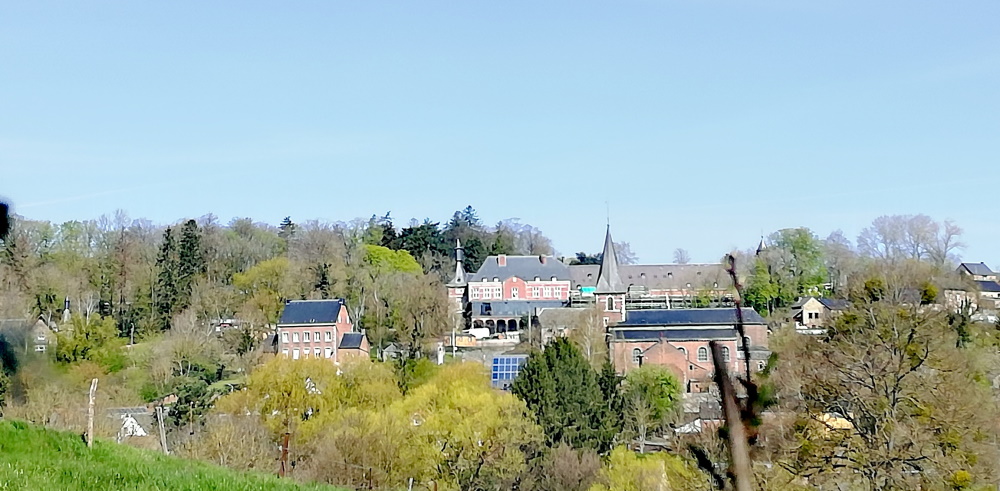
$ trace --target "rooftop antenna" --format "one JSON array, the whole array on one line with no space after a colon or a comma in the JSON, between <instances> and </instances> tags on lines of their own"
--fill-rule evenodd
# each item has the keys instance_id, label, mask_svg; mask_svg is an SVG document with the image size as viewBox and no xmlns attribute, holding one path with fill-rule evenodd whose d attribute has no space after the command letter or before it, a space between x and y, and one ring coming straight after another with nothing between
<instances>
[{"instance_id":1,"label":"rooftop antenna","mask_svg":"<svg viewBox=\"0 0 1000 491\"><path fill-rule=\"evenodd\" d=\"M606 207L606 224L609 228L610 226L610 208L609 203L606 199L605 203Z\"/></svg>"}]
</instances>

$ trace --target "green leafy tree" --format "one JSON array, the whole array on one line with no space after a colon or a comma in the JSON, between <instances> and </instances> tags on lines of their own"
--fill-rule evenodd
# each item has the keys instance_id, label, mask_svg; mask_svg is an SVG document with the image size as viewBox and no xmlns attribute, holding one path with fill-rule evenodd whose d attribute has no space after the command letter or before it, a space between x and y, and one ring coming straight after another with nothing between
<instances>
[{"instance_id":1,"label":"green leafy tree","mask_svg":"<svg viewBox=\"0 0 1000 491\"><path fill-rule=\"evenodd\" d=\"M56 360L67 362L74 362L84 360L100 361L104 357L117 353L121 343L117 335L118 333L116 323L113 318L102 318L98 316L92 316L89 320L79 315L74 315L71 322L72 328L64 330L57 334Z\"/></svg>"},{"instance_id":2,"label":"green leafy tree","mask_svg":"<svg viewBox=\"0 0 1000 491\"><path fill-rule=\"evenodd\" d=\"M751 307L760 312L772 312L776 306L778 298L778 288L771 276L767 263L763 260L757 257L754 261L752 270L743 293L743 299L747 306Z\"/></svg>"},{"instance_id":3,"label":"green leafy tree","mask_svg":"<svg viewBox=\"0 0 1000 491\"><path fill-rule=\"evenodd\" d=\"M677 377L667 368L655 365L646 365L629 372L625 379L624 388L624 396L627 407L627 419L635 431L640 443L640 449L644 445L648 432L662 429L679 406L682 393L681 384Z\"/></svg>"},{"instance_id":4,"label":"green leafy tree","mask_svg":"<svg viewBox=\"0 0 1000 491\"><path fill-rule=\"evenodd\" d=\"M373 270L372 274L376 276L394 273L420 273L422 270L421 266L407 250L393 250L385 247L374 245L365 245L364 250L365 254L364 259L365 263Z\"/></svg>"},{"instance_id":5,"label":"green leafy tree","mask_svg":"<svg viewBox=\"0 0 1000 491\"><path fill-rule=\"evenodd\" d=\"M542 428L551 447L565 442L575 448L592 448L602 452L609 449L613 440L614 416L606 405L597 374L569 339L558 338L542 351L532 353L511 387L513 393L522 399L533 412L537 422Z\"/></svg>"}]
</instances>

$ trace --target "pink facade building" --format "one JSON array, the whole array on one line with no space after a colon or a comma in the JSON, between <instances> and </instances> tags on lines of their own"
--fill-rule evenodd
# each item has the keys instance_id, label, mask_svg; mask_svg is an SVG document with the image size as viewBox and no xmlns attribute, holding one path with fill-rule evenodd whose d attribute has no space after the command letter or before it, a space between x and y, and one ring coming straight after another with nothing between
<instances>
[{"instance_id":1,"label":"pink facade building","mask_svg":"<svg viewBox=\"0 0 1000 491\"><path fill-rule=\"evenodd\" d=\"M752 309L743 308L745 340L740 338L736 330L736 311L729 308L685 309L628 311L625 320L611 328L611 356L616 369L622 374L645 364L667 366L677 375L689 392L699 392L710 384L714 373L709 343L715 341L720 344L730 373L744 373L748 361L751 371L763 370L769 355L767 326L763 318ZM750 359L746 360L742 346L744 340L749 347Z\"/></svg>"},{"instance_id":2,"label":"pink facade building","mask_svg":"<svg viewBox=\"0 0 1000 491\"><path fill-rule=\"evenodd\" d=\"M310 358L322 358L337 362L352 357L368 357L369 347L365 333L356 332L343 299L331 299L329 300L301 300L288 302L285 306L277 326L278 352L291 359Z\"/></svg>"}]
</instances>

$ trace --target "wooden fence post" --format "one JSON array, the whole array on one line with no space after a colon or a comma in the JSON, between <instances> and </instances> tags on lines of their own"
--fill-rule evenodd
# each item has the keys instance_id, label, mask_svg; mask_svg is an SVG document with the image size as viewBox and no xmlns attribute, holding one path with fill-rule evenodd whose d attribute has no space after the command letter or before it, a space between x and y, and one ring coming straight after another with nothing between
<instances>
[{"instance_id":1,"label":"wooden fence post","mask_svg":"<svg viewBox=\"0 0 1000 491\"><path fill-rule=\"evenodd\" d=\"M92 381L89 393L88 416L87 432L86 439L88 448L92 447L93 442L95 407L95 398L98 381L95 377Z\"/></svg>"},{"instance_id":2,"label":"wooden fence post","mask_svg":"<svg viewBox=\"0 0 1000 491\"><path fill-rule=\"evenodd\" d=\"M165 434L165 430L163 418L163 409L162 405L158 405L156 408L157 419L158 423L160 439L161 447L164 453L165 454L169 454Z\"/></svg>"},{"instance_id":3,"label":"wooden fence post","mask_svg":"<svg viewBox=\"0 0 1000 491\"><path fill-rule=\"evenodd\" d=\"M280 462L279 477L285 477L286 473L286 469L288 456L288 450L290 435L289 433L284 433L282 441Z\"/></svg>"}]
</instances>

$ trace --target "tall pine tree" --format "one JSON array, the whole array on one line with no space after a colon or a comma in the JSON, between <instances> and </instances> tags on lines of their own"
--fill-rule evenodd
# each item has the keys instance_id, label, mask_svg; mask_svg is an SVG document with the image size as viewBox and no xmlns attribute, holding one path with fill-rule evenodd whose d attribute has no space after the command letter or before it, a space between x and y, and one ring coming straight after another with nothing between
<instances>
[{"instance_id":1,"label":"tall pine tree","mask_svg":"<svg viewBox=\"0 0 1000 491\"><path fill-rule=\"evenodd\" d=\"M155 310L157 323L162 330L169 329L177 294L178 258L177 249L172 228L168 227L164 232L164 236L156 262L158 273L156 285L156 295Z\"/></svg>"},{"instance_id":2,"label":"tall pine tree","mask_svg":"<svg viewBox=\"0 0 1000 491\"><path fill-rule=\"evenodd\" d=\"M194 220L189 220L183 225L181 241L178 252L176 287L177 296L172 313L176 314L190 306L191 295L193 284L197 276L205 272L206 267L204 254L201 244L201 233L197 224Z\"/></svg>"},{"instance_id":3,"label":"tall pine tree","mask_svg":"<svg viewBox=\"0 0 1000 491\"><path fill-rule=\"evenodd\" d=\"M599 381L597 373L572 343L566 338L557 338L541 352L532 353L512 385L512 392L523 400L535 415L538 424L542 427L550 446L555 446L564 443L576 448L591 448L605 453L612 447L614 439L621 427L621 413L613 414L612 408L617 408L617 384L609 380L604 387ZM606 402L606 398L611 398L612 404Z\"/></svg>"}]
</instances>

